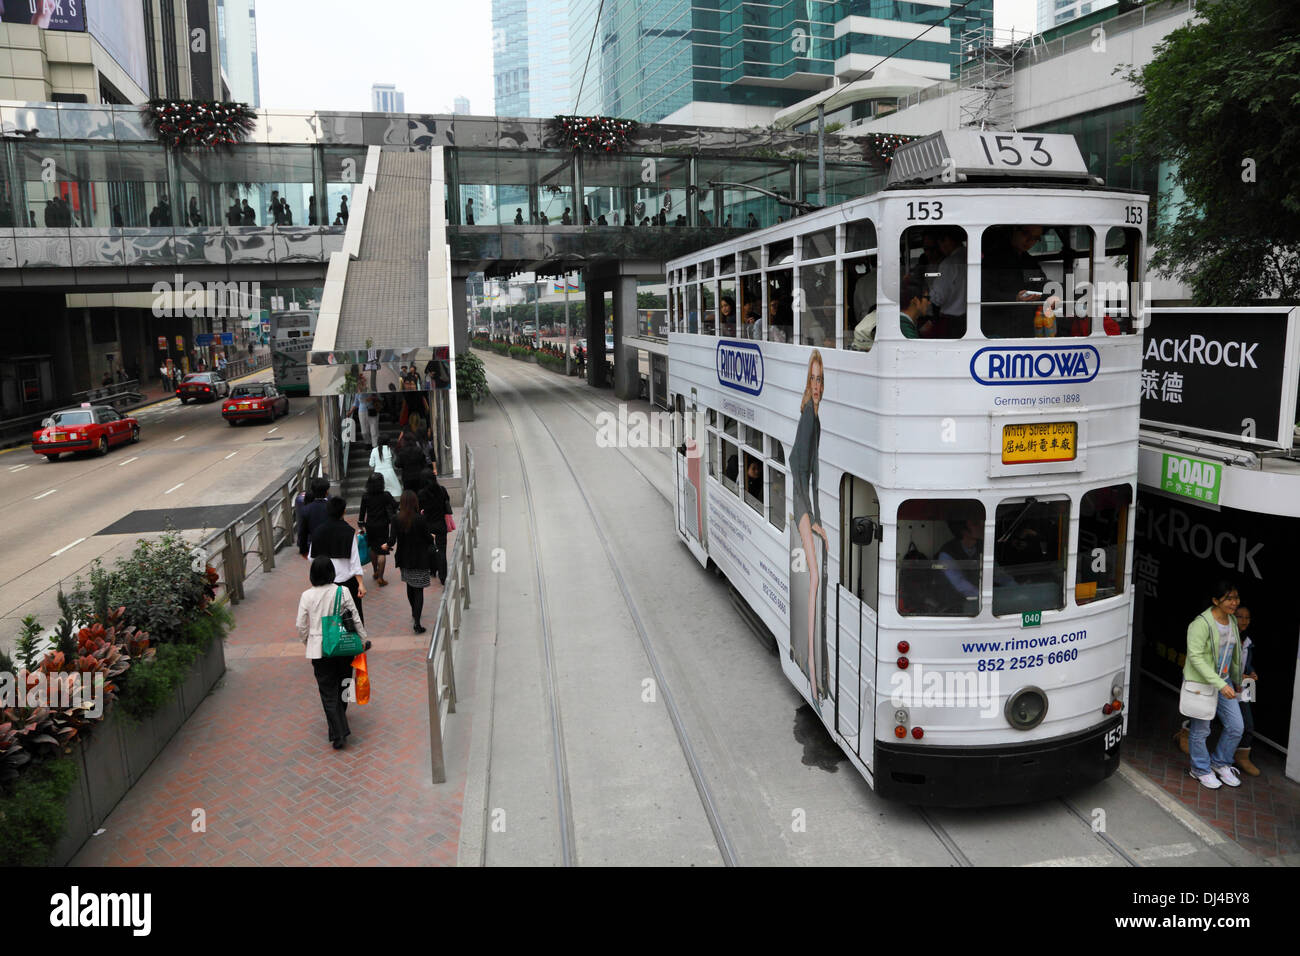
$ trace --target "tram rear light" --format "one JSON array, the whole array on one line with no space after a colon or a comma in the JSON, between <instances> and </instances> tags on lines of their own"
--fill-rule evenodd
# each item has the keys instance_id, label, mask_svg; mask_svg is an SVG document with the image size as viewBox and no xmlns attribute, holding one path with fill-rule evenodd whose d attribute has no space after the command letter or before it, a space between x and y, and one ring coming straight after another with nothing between
<instances>
[{"instance_id":1,"label":"tram rear light","mask_svg":"<svg viewBox=\"0 0 1300 956\"><path fill-rule=\"evenodd\" d=\"M898 657L897 666L901 669L907 669L909 666L909 660L906 656Z\"/></svg>"},{"instance_id":2,"label":"tram rear light","mask_svg":"<svg viewBox=\"0 0 1300 956\"><path fill-rule=\"evenodd\" d=\"M1122 710L1123 706L1122 702L1117 699L1111 702L1113 712L1119 712Z\"/></svg>"},{"instance_id":3,"label":"tram rear light","mask_svg":"<svg viewBox=\"0 0 1300 956\"><path fill-rule=\"evenodd\" d=\"M919 740L923 738L924 732L922 728L918 726L912 729L911 734L914 739Z\"/></svg>"},{"instance_id":4,"label":"tram rear light","mask_svg":"<svg viewBox=\"0 0 1300 956\"><path fill-rule=\"evenodd\" d=\"M907 654L910 649L909 641L903 640L898 642L897 649L900 654Z\"/></svg>"},{"instance_id":5,"label":"tram rear light","mask_svg":"<svg viewBox=\"0 0 1300 956\"><path fill-rule=\"evenodd\" d=\"M1113 711L1113 705L1109 702L1103 705L1103 714L1109 716Z\"/></svg>"},{"instance_id":6,"label":"tram rear light","mask_svg":"<svg viewBox=\"0 0 1300 956\"><path fill-rule=\"evenodd\" d=\"M906 738L907 731L905 727L901 725L897 725L895 729L895 734L897 738L902 739Z\"/></svg>"}]
</instances>

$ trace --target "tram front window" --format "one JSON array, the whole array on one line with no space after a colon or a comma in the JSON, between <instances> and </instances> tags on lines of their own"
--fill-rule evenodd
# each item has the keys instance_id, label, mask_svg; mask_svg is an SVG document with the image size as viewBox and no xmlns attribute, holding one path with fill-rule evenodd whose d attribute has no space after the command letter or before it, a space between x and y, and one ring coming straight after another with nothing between
<instances>
[{"instance_id":1,"label":"tram front window","mask_svg":"<svg viewBox=\"0 0 1300 956\"><path fill-rule=\"evenodd\" d=\"M909 499L899 506L896 556L898 572L898 612L905 616L976 616L979 612L985 512L981 501L960 499Z\"/></svg>"},{"instance_id":2,"label":"tram front window","mask_svg":"<svg viewBox=\"0 0 1300 956\"><path fill-rule=\"evenodd\" d=\"M927 310L911 323L920 338L958 339L966 335L968 309L966 232L958 227L937 226L933 227L909 227L901 236L899 285L895 296L902 310L909 304L901 301L903 287L928 291Z\"/></svg>"},{"instance_id":3,"label":"tram front window","mask_svg":"<svg viewBox=\"0 0 1300 956\"><path fill-rule=\"evenodd\" d=\"M1122 484L1094 490L1084 495L1081 502L1076 587L1076 603L1081 605L1121 594L1124 589L1128 512L1132 499L1132 486Z\"/></svg>"},{"instance_id":4,"label":"tram front window","mask_svg":"<svg viewBox=\"0 0 1300 956\"><path fill-rule=\"evenodd\" d=\"M1000 504L996 512L992 609L995 616L1062 608L1064 604L1064 580L1069 517L1069 501L1026 498Z\"/></svg>"},{"instance_id":5,"label":"tram front window","mask_svg":"<svg viewBox=\"0 0 1300 956\"><path fill-rule=\"evenodd\" d=\"M1008 338L1087 336L1091 330L1091 306L1093 234L1091 228L1063 225L1019 224L993 226L983 232L981 270L981 328L987 338Z\"/></svg>"}]
</instances>

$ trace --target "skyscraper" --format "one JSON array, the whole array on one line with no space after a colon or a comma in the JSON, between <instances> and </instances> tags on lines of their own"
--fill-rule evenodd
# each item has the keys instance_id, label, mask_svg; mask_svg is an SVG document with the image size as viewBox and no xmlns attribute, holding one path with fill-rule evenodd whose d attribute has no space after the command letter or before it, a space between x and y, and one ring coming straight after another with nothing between
<instances>
[{"instance_id":1,"label":"skyscraper","mask_svg":"<svg viewBox=\"0 0 1300 956\"><path fill-rule=\"evenodd\" d=\"M371 108L373 112L396 113L405 112L404 103L404 93L397 90L395 84L372 84L371 91Z\"/></svg>"},{"instance_id":2,"label":"skyscraper","mask_svg":"<svg viewBox=\"0 0 1300 956\"><path fill-rule=\"evenodd\" d=\"M469 99L463 96L457 96L454 101L452 113L458 115L467 115L471 114L471 107Z\"/></svg>"},{"instance_id":3,"label":"skyscraper","mask_svg":"<svg viewBox=\"0 0 1300 956\"><path fill-rule=\"evenodd\" d=\"M221 68L233 99L256 107L260 106L260 88L258 62L255 0L217 0L218 31L220 39L220 56Z\"/></svg>"},{"instance_id":4,"label":"skyscraper","mask_svg":"<svg viewBox=\"0 0 1300 956\"><path fill-rule=\"evenodd\" d=\"M495 111L497 115L545 117L570 112L573 106L570 94L570 55L569 0L493 0L492 10Z\"/></svg>"},{"instance_id":5,"label":"skyscraper","mask_svg":"<svg viewBox=\"0 0 1300 956\"><path fill-rule=\"evenodd\" d=\"M617 115L646 122L667 121L743 126L768 123L776 112L840 81L852 80L887 57L891 66L928 81L952 78L959 61L959 38L964 31L992 22L992 0L976 0L957 13L961 0L928 0L924 3L863 0L834 4L792 0L603 0L573 0L570 21L570 85L580 114Z\"/></svg>"},{"instance_id":6,"label":"skyscraper","mask_svg":"<svg viewBox=\"0 0 1300 956\"><path fill-rule=\"evenodd\" d=\"M1038 0L1038 11L1037 28L1041 32L1104 8L1115 5L1119 0Z\"/></svg>"}]
</instances>

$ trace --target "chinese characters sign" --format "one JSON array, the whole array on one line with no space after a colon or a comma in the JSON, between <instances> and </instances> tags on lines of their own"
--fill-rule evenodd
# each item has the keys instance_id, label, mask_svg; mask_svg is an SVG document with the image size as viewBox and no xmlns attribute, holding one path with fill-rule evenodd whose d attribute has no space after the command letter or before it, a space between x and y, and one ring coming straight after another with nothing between
<instances>
[{"instance_id":1,"label":"chinese characters sign","mask_svg":"<svg viewBox=\"0 0 1300 956\"><path fill-rule=\"evenodd\" d=\"M1054 423L1011 424L1003 425L1002 446L1002 463L1009 464L1040 462L1071 461L1075 459L1077 448L1077 422L1060 422Z\"/></svg>"},{"instance_id":2,"label":"chinese characters sign","mask_svg":"<svg viewBox=\"0 0 1300 956\"><path fill-rule=\"evenodd\" d=\"M1152 309L1144 336L1143 359L1139 382L1142 423L1253 444L1292 448L1292 427L1296 409L1298 349L1295 320L1300 309L1274 308L1221 308Z\"/></svg>"},{"instance_id":3,"label":"chinese characters sign","mask_svg":"<svg viewBox=\"0 0 1300 956\"><path fill-rule=\"evenodd\" d=\"M1162 457L1160 490L1213 505L1218 505L1222 482L1222 464L1166 453Z\"/></svg>"}]
</instances>

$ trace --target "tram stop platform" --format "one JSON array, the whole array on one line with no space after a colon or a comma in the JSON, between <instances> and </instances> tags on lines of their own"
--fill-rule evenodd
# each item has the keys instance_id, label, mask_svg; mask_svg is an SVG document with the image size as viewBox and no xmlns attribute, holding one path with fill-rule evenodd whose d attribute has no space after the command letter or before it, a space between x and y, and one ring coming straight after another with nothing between
<instances>
[{"instance_id":1,"label":"tram stop platform","mask_svg":"<svg viewBox=\"0 0 1300 956\"><path fill-rule=\"evenodd\" d=\"M353 735L342 752L330 748L312 673L293 625L298 598L307 585L307 563L287 549L272 571L249 580L225 649L228 671L74 860L74 866L409 865L554 864L554 848L539 837L534 845L513 825L508 855L487 851L493 816L487 792L516 779L524 806L511 820L538 819L555 803L553 782L545 773L546 752L524 733L544 735L544 720L520 712L517 699L535 691L535 679L520 668L531 652L510 658L509 645L534 630L538 577L527 558L530 532L522 453L513 448L504 406L489 401L461 435L475 451L480 520L472 598L455 651L456 708L445 724L446 783L431 782L425 667L428 634L413 635L404 586L390 561L387 588L374 587L367 568L364 608L370 639L371 704L348 708ZM1222 844L1221 863L1300 865L1300 787L1283 777L1281 759L1257 746L1255 756L1264 773L1237 790L1204 791L1186 775L1186 761L1171 737L1178 726L1175 701L1159 688L1144 685L1140 712L1127 738L1120 776L1182 824L1185 839ZM866 814L905 820L906 811L878 800L846 765L834 784ZM575 575L545 579L553 608L565 601L599 603L591 583ZM425 592L424 624L430 627L442 591L436 582ZM644 811L633 790L622 796L624 818L634 820ZM799 788L799 782L754 780L755 792ZM612 853L578 862L661 863ZM555 385L573 395L599 392L557 376ZM760 720L764 702L758 699L742 718ZM570 732L586 733L576 706ZM191 825L201 808L206 826L197 833ZM791 850L790 862L820 862ZM494 572L494 552L511 556ZM903 857L878 863L927 862ZM489 362L494 378L502 362Z\"/></svg>"}]
</instances>

